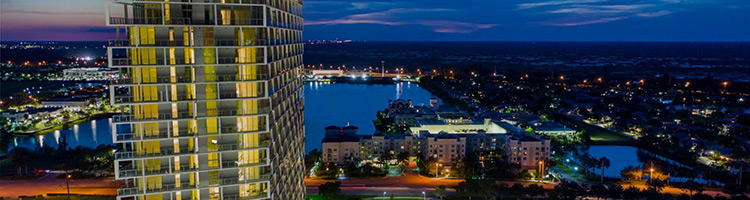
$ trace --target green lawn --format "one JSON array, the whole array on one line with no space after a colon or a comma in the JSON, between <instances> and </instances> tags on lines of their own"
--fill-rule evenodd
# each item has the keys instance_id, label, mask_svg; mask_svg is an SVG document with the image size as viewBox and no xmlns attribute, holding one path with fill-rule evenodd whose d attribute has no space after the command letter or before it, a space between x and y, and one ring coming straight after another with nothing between
<instances>
[{"instance_id":1,"label":"green lawn","mask_svg":"<svg viewBox=\"0 0 750 200\"><path fill-rule=\"evenodd\" d=\"M556 167L558 169L563 173L567 174L579 181L587 182L586 181L588 180L584 178L582 174L575 173L567 164L563 163L559 163Z\"/></svg>"},{"instance_id":2,"label":"green lawn","mask_svg":"<svg viewBox=\"0 0 750 200\"><path fill-rule=\"evenodd\" d=\"M568 117L563 117L566 121L572 123L577 126L578 131L584 131L588 133L593 143L597 145L633 145L634 141L627 137L611 131L607 129L588 124L584 122L572 119L566 118Z\"/></svg>"}]
</instances>

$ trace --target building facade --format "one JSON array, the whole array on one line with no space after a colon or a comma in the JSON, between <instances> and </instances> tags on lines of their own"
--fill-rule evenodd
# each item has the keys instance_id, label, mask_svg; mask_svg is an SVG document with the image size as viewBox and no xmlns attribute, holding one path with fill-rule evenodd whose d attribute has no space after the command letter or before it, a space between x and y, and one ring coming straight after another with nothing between
<instances>
[{"instance_id":1,"label":"building facade","mask_svg":"<svg viewBox=\"0 0 750 200\"><path fill-rule=\"evenodd\" d=\"M545 162L549 159L550 153L550 140L545 139L538 136L522 135L515 135L507 138L506 142L505 153L509 162L518 164L525 169L537 169L540 161Z\"/></svg>"},{"instance_id":2,"label":"building facade","mask_svg":"<svg viewBox=\"0 0 750 200\"><path fill-rule=\"evenodd\" d=\"M118 39L109 41L108 54L108 66L119 70L120 78L114 81L110 90L112 104L123 106L122 114L113 118L113 140L121 146L115 154L115 178L124 181L125 185L117 191L118 199L156 200L169 199L205 199L216 200L239 199L304 199L305 194L303 158L304 154L304 109L303 88L300 79L303 55L301 0L153 0L149 1L109 0L106 7L107 25L116 27Z\"/></svg>"}]
</instances>

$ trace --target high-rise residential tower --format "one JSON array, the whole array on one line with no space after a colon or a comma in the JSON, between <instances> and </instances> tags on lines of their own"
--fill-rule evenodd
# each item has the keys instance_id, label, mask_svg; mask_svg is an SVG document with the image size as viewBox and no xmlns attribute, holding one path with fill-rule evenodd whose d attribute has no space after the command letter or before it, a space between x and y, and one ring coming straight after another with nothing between
<instances>
[{"instance_id":1,"label":"high-rise residential tower","mask_svg":"<svg viewBox=\"0 0 750 200\"><path fill-rule=\"evenodd\" d=\"M108 49L108 66L119 69L122 78L112 82L110 93L113 105L119 105L123 114L114 117L114 142L121 146L115 153L115 176L126 184L117 191L119 199L154 200L181 199L277 199L281 200L304 199L305 194L303 158L304 152L304 100L300 76L303 63L302 24L302 0L108 0L106 9L107 25L116 27L118 39L110 41Z\"/></svg>"}]
</instances>

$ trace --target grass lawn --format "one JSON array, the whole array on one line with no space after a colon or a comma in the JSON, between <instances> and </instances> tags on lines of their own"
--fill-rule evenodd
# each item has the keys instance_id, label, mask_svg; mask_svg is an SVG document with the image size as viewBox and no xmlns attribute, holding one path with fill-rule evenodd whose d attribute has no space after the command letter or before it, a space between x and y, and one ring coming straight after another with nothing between
<instances>
[{"instance_id":1,"label":"grass lawn","mask_svg":"<svg viewBox=\"0 0 750 200\"><path fill-rule=\"evenodd\" d=\"M563 163L559 163L556 167L558 169L563 173L567 174L579 181L583 181L584 182L588 180L584 178L583 175L575 173L568 165Z\"/></svg>"},{"instance_id":2,"label":"grass lawn","mask_svg":"<svg viewBox=\"0 0 750 200\"><path fill-rule=\"evenodd\" d=\"M633 145L634 141L627 137L611 131L607 129L588 124L584 122L572 119L566 118L568 117L563 117L566 121L576 125L577 129L588 133L591 139L593 144L600 145Z\"/></svg>"}]
</instances>

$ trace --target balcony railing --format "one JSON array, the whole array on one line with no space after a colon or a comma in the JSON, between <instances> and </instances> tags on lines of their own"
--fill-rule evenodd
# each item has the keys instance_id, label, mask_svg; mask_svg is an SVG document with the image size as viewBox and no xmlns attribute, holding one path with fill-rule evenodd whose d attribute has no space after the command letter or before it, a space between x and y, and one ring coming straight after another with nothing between
<instances>
[{"instance_id":1,"label":"balcony railing","mask_svg":"<svg viewBox=\"0 0 750 200\"><path fill-rule=\"evenodd\" d=\"M156 139L172 138L177 137L193 136L197 135L186 129L181 129L176 132L178 136L174 136L173 130L161 129L155 134L138 133L124 132L118 132L116 135L116 141L133 140Z\"/></svg>"},{"instance_id":2,"label":"balcony railing","mask_svg":"<svg viewBox=\"0 0 750 200\"><path fill-rule=\"evenodd\" d=\"M127 17L129 18L121 17L110 17L110 24L121 24L125 25L130 24L134 24L157 25L192 25L195 23L191 19L187 18L171 18L166 20L160 17L152 17L148 18L140 17ZM200 24L194 24L197 25L202 25Z\"/></svg>"},{"instance_id":3,"label":"balcony railing","mask_svg":"<svg viewBox=\"0 0 750 200\"><path fill-rule=\"evenodd\" d=\"M140 96L137 100L135 96L127 96L115 95L114 99L116 104L117 103L138 103L142 102L146 103L153 102L166 102L177 101L196 100L196 96L192 95L179 94L177 95L145 96Z\"/></svg>"},{"instance_id":4,"label":"balcony railing","mask_svg":"<svg viewBox=\"0 0 750 200\"><path fill-rule=\"evenodd\" d=\"M118 189L117 190L117 194L122 196L142 194L165 192L178 190L192 188L198 188L195 186L191 186L189 182L185 181L180 183L180 187L176 187L176 184L161 184L161 188L145 188L145 192L143 187L126 187L124 186Z\"/></svg>"},{"instance_id":5,"label":"balcony railing","mask_svg":"<svg viewBox=\"0 0 750 200\"><path fill-rule=\"evenodd\" d=\"M222 127L221 129L221 133L224 134L243 133L248 133L266 131L264 123L263 125L259 125L259 128L256 130L239 130L236 126L226 127Z\"/></svg>"},{"instance_id":6,"label":"balcony railing","mask_svg":"<svg viewBox=\"0 0 750 200\"><path fill-rule=\"evenodd\" d=\"M193 152L186 148L182 149L183 148L179 149L179 152L175 152L173 148L168 148L170 149L165 149L161 150L158 152L143 152L141 153L132 151L128 151L116 152L115 155L115 159L120 159L141 158L153 157L168 156L177 155L188 154L192 154Z\"/></svg>"},{"instance_id":7,"label":"balcony railing","mask_svg":"<svg viewBox=\"0 0 750 200\"><path fill-rule=\"evenodd\" d=\"M209 185L197 187L194 186L190 186L189 182L181 182L180 187L178 187L174 184L161 184L161 188L149 188L137 187L122 187L117 190L117 195L123 196L141 194L157 193L171 191L175 191L184 189L201 188L213 187L225 185L233 185L251 183L255 183L270 180L270 175L262 175L256 178L241 180L237 177L225 178L220 178L214 181L209 181Z\"/></svg>"},{"instance_id":8,"label":"balcony railing","mask_svg":"<svg viewBox=\"0 0 750 200\"><path fill-rule=\"evenodd\" d=\"M171 76L169 77L156 77L145 79L135 79L131 77L126 78L122 78L114 80L116 85L117 84L135 84L142 83L140 84L159 83L188 83L193 81L193 77L189 76Z\"/></svg>"},{"instance_id":9,"label":"balcony railing","mask_svg":"<svg viewBox=\"0 0 750 200\"><path fill-rule=\"evenodd\" d=\"M223 197L222 200L254 200L259 199L268 198L268 195L265 193L261 193L261 194L246 196L241 196L237 194L230 195L226 195L226 193Z\"/></svg>"},{"instance_id":10,"label":"balcony railing","mask_svg":"<svg viewBox=\"0 0 750 200\"><path fill-rule=\"evenodd\" d=\"M263 19L243 19L236 18L232 19L227 21L229 22L225 23L223 22L225 21L220 20L218 21L218 25L263 25Z\"/></svg>"},{"instance_id":11,"label":"balcony railing","mask_svg":"<svg viewBox=\"0 0 750 200\"><path fill-rule=\"evenodd\" d=\"M255 60L254 61L248 57L242 59L235 57L219 57L218 60L218 64L246 64L259 63L263 63L264 61L264 56L260 55L259 56L255 56Z\"/></svg>"},{"instance_id":12,"label":"balcony railing","mask_svg":"<svg viewBox=\"0 0 750 200\"><path fill-rule=\"evenodd\" d=\"M263 55L254 56L254 60L249 57L242 58L234 57L218 57L218 62L212 63L196 63L193 61L187 61L183 58L167 59L168 62L165 62L165 59L161 58L145 59L121 58L112 58L111 62L113 66L138 66L167 65L204 65L219 64L251 64L264 63L265 61Z\"/></svg>"},{"instance_id":13,"label":"balcony railing","mask_svg":"<svg viewBox=\"0 0 750 200\"><path fill-rule=\"evenodd\" d=\"M224 178L219 178L218 183L214 183L212 184L209 180L209 185L215 186L218 185L231 185L242 184L255 183L257 182L270 180L270 175L261 175L261 176L254 178L249 179L241 180L240 181L238 177Z\"/></svg>"},{"instance_id":14,"label":"balcony railing","mask_svg":"<svg viewBox=\"0 0 750 200\"><path fill-rule=\"evenodd\" d=\"M225 151L242 150L258 148L270 147L270 140L266 140L262 141L258 144L249 146L245 145L233 144L229 144L219 145L219 151Z\"/></svg>"},{"instance_id":15,"label":"balcony railing","mask_svg":"<svg viewBox=\"0 0 750 200\"><path fill-rule=\"evenodd\" d=\"M213 40L213 43L207 43L204 41L194 41L191 45L189 42L186 46L185 40L156 40L152 43L148 42L142 42L134 41L127 39L122 39L118 40L109 40L109 46L118 47L132 47L136 46L151 47L157 47L161 46L168 47L195 47L224 46L263 46L268 44L268 40L263 39L249 40L223 39L217 39Z\"/></svg>"},{"instance_id":16,"label":"balcony railing","mask_svg":"<svg viewBox=\"0 0 750 200\"><path fill-rule=\"evenodd\" d=\"M194 2L201 3L222 3L243 4L266 4L266 0L170 0L169 3L176 3L174 2L181 3L190 3ZM124 1L143 2L153 2L153 0L114 0L117 1Z\"/></svg>"},{"instance_id":17,"label":"balcony railing","mask_svg":"<svg viewBox=\"0 0 750 200\"><path fill-rule=\"evenodd\" d=\"M211 19L207 20L193 20L189 18L176 18L174 17L166 19L162 17L151 17L147 18L141 17L110 17L110 24L133 25L210 25L253 26L259 26L263 25L263 19L253 19L235 18L227 21L226 23L222 20L216 20Z\"/></svg>"},{"instance_id":18,"label":"balcony railing","mask_svg":"<svg viewBox=\"0 0 750 200\"><path fill-rule=\"evenodd\" d=\"M235 109L206 109L206 111L200 114L199 117L206 117L227 116L234 116L253 115L262 114L270 112L270 108L256 108L254 109L243 109L239 110Z\"/></svg>"},{"instance_id":19,"label":"balcony railing","mask_svg":"<svg viewBox=\"0 0 750 200\"><path fill-rule=\"evenodd\" d=\"M113 121L116 122L126 122L137 121L160 120L168 120L177 119L192 118L193 116L191 113L187 112L178 112L176 116L171 113L167 114L150 114L152 115L141 114L135 115L137 114L129 114L117 115L113 116Z\"/></svg>"}]
</instances>

